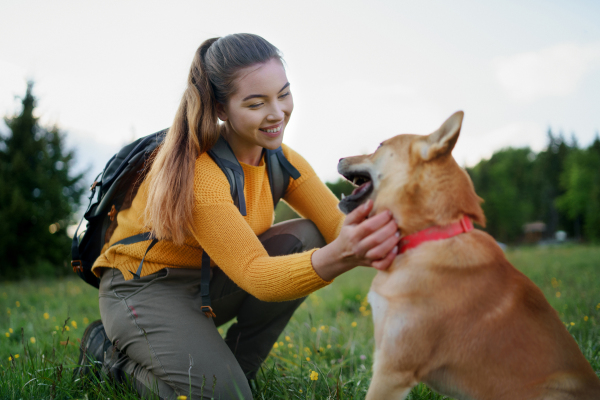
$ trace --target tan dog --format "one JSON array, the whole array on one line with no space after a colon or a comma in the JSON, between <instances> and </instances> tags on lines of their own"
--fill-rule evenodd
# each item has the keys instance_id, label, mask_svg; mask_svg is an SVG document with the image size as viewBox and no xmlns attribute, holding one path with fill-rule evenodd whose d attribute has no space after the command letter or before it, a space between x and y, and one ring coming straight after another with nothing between
<instances>
[{"instance_id":1,"label":"tan dog","mask_svg":"<svg viewBox=\"0 0 600 400\"><path fill-rule=\"evenodd\" d=\"M373 378L367 396L368 400L404 399L417 383L423 382L440 393L460 399L579 399L600 400L600 381L554 310L534 284L510 264L492 237L480 230L472 230L441 240L427 241L397 256L389 270L378 273L372 284L369 299L373 310L376 348ZM461 220L465 216L484 227L485 219L470 179L450 155L460 133L463 112L456 112L435 132L428 136L400 135L383 142L374 154L341 159L337 171L360 186L340 203L340 209L347 213L370 198L374 201L374 211L386 209L392 211L402 235L406 236L433 226L443 227Z\"/></svg>"}]
</instances>

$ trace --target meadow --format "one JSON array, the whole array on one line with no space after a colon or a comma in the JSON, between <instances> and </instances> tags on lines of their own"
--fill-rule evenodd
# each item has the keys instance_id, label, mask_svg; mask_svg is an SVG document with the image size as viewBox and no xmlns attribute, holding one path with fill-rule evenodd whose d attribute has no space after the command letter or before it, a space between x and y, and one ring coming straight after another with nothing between
<instances>
[{"instance_id":1,"label":"meadow","mask_svg":"<svg viewBox=\"0 0 600 400\"><path fill-rule=\"evenodd\" d=\"M60 280L35 280L0 284L0 399L136 399L134 392L126 386L116 386L91 378L73 382L72 373L79 355L79 339L88 323L99 318L97 290L74 277ZM253 389L255 399L364 399L370 380L374 343L371 311L366 297L374 272L366 268L359 268L339 278L331 285L311 295L293 317L263 365ZM600 247L569 245L560 247L536 247L508 249L508 259L539 286L596 371L600 371ZM409 396L410 400L445 399L431 391L424 385L418 385Z\"/></svg>"}]
</instances>

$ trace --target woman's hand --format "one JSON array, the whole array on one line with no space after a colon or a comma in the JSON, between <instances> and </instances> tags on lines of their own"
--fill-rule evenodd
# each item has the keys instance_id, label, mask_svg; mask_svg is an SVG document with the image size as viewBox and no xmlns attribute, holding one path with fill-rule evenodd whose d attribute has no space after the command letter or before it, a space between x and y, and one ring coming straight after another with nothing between
<instances>
[{"instance_id":1,"label":"woman's hand","mask_svg":"<svg viewBox=\"0 0 600 400\"><path fill-rule=\"evenodd\" d=\"M390 266L398 251L397 245L400 239L397 225L389 211L383 211L367 219L373 207L373 202L370 200L347 215L338 238L328 245L314 252L312 256L313 267L321 278L328 281L345 272L357 266L370 266L380 270L385 270Z\"/></svg>"}]
</instances>

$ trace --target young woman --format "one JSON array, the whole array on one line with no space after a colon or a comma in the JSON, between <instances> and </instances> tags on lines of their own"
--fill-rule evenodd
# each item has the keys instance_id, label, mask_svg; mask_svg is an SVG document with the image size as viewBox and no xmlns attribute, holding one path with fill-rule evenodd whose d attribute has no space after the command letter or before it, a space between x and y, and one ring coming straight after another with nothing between
<instances>
[{"instance_id":1,"label":"young woman","mask_svg":"<svg viewBox=\"0 0 600 400\"><path fill-rule=\"evenodd\" d=\"M203 395L222 399L235 398L252 399L248 379L252 379L294 312L308 294L329 284L337 276L359 265L386 269L397 253L397 226L387 211L366 219L372 208L371 202L345 217L337 208L337 200L302 157L281 142L293 108L291 89L278 50L261 37L249 34L236 34L205 41L196 52L188 78L188 84L173 123L130 207L117 214L118 225L103 253L94 264L93 270L101 279L99 298L102 321L96 321L87 328L82 341L81 372L85 372L86 354L102 362L104 370L119 381L129 378L143 397L153 393L167 399L189 394L191 384L193 398ZM274 208L263 153L281 147L285 158L301 173L299 179L291 179L283 199L305 218L272 225ZM226 140L243 169L245 179L244 190L247 214L243 216L234 204L226 176L207 153L221 136ZM213 259L210 295L216 317L208 318L201 310L200 287L200 265L204 250ZM131 279L148 246L148 242L108 247L119 240L148 231L160 240L146 256L140 279ZM235 317L237 321L222 339L216 328Z\"/></svg>"}]
</instances>

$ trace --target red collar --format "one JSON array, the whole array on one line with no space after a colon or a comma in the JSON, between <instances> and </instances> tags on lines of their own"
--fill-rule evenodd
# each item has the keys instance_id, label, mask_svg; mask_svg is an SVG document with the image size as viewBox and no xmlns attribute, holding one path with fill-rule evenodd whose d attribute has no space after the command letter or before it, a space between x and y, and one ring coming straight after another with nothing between
<instances>
[{"instance_id":1,"label":"red collar","mask_svg":"<svg viewBox=\"0 0 600 400\"><path fill-rule=\"evenodd\" d=\"M418 246L424 242L444 239L468 232L474 229L472 222L469 217L465 215L458 221L443 227L435 226L425 229L403 237L400 241L399 254Z\"/></svg>"}]
</instances>

